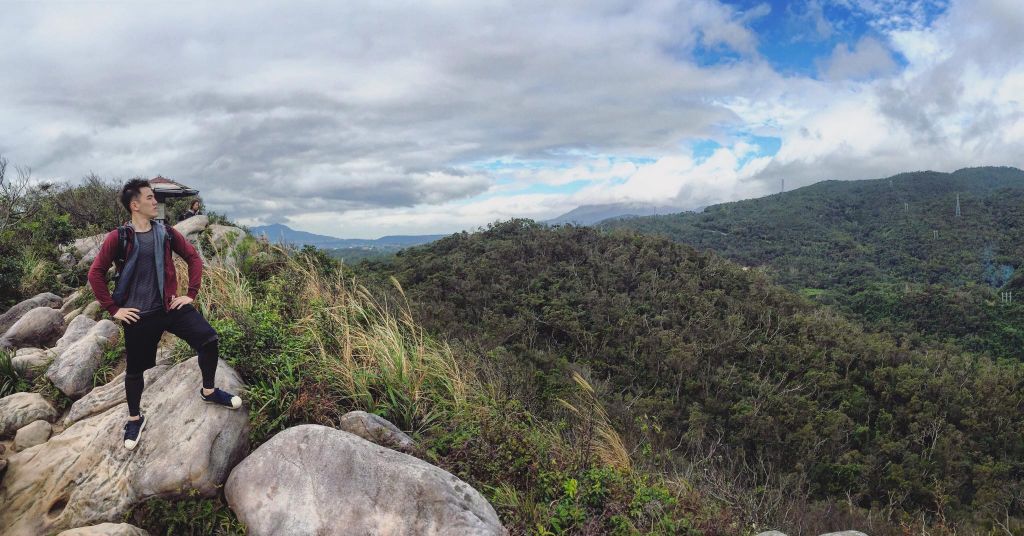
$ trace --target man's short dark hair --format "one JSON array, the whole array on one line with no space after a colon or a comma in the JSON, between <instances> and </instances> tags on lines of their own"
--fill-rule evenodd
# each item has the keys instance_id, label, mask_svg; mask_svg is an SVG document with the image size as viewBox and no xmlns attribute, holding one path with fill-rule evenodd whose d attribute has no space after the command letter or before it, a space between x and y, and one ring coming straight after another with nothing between
<instances>
[{"instance_id":1,"label":"man's short dark hair","mask_svg":"<svg viewBox=\"0 0 1024 536\"><path fill-rule=\"evenodd\" d=\"M120 202L129 213L131 213L130 202L138 199L141 192L141 188L146 187L153 189L148 180L139 178L135 178L128 181L121 190L120 197Z\"/></svg>"}]
</instances>

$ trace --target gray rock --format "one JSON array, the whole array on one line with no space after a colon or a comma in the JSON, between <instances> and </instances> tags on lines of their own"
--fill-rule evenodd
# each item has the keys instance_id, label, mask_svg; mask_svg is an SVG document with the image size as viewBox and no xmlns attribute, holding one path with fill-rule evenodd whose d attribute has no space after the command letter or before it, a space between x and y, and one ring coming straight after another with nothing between
<instances>
[{"instance_id":1,"label":"gray rock","mask_svg":"<svg viewBox=\"0 0 1024 536\"><path fill-rule=\"evenodd\" d=\"M59 339L51 350L58 355L85 336L97 323L94 319L83 316L74 319L68 324L63 336Z\"/></svg>"},{"instance_id":2,"label":"gray rock","mask_svg":"<svg viewBox=\"0 0 1024 536\"><path fill-rule=\"evenodd\" d=\"M197 215L180 222L175 225L174 228L187 238L195 238L191 235L196 235L206 229L209 224L209 219L207 215Z\"/></svg>"},{"instance_id":3,"label":"gray rock","mask_svg":"<svg viewBox=\"0 0 1024 536\"><path fill-rule=\"evenodd\" d=\"M95 320L99 318L103 311L98 301L92 301L82 311L81 315Z\"/></svg>"},{"instance_id":4,"label":"gray rock","mask_svg":"<svg viewBox=\"0 0 1024 536\"><path fill-rule=\"evenodd\" d=\"M61 423L66 427L85 418L102 412L126 401L124 386L125 373L123 372L106 384L92 390L80 399L74 402ZM155 380L173 365L172 360L173 339L167 344L161 344L158 348L156 358L156 366L144 371L144 385L152 385Z\"/></svg>"},{"instance_id":5,"label":"gray rock","mask_svg":"<svg viewBox=\"0 0 1024 536\"><path fill-rule=\"evenodd\" d=\"M70 266L74 261L75 257L79 259L77 265L84 268L89 267L97 255L102 245L104 239L107 233L101 233L94 236L76 240L68 252L67 256L62 255L60 260Z\"/></svg>"},{"instance_id":6,"label":"gray rock","mask_svg":"<svg viewBox=\"0 0 1024 536\"><path fill-rule=\"evenodd\" d=\"M112 321L104 319L96 323L85 335L69 346L57 357L52 362L46 372L46 376L59 389L69 397L76 398L83 396L92 389L94 373L101 362L101 358L105 350L115 344L120 336L120 329Z\"/></svg>"},{"instance_id":7,"label":"gray rock","mask_svg":"<svg viewBox=\"0 0 1024 536\"><path fill-rule=\"evenodd\" d=\"M0 485L0 534L51 534L67 529L120 520L133 506L150 497L184 498L194 489L202 497L214 497L233 466L246 453L249 424L247 412L202 403L198 395L202 379L197 360L193 357L171 368L143 392L142 409L148 420L139 445L131 452L123 447L123 426L128 414L127 405L122 403L102 413L77 422L43 444L10 456L6 473ZM244 387L237 373L220 359L217 372L217 385L236 394Z\"/></svg>"},{"instance_id":8,"label":"gray rock","mask_svg":"<svg viewBox=\"0 0 1024 536\"><path fill-rule=\"evenodd\" d=\"M23 376L29 379L33 379L44 371L48 367L54 356L49 350L37 348L22 348L17 351L12 361L13 367Z\"/></svg>"},{"instance_id":9,"label":"gray rock","mask_svg":"<svg viewBox=\"0 0 1024 536\"><path fill-rule=\"evenodd\" d=\"M35 393L22 392L13 394L0 399L0 438L8 437L24 426L34 421L42 419L51 422L57 418L57 411L42 395Z\"/></svg>"},{"instance_id":10,"label":"gray rock","mask_svg":"<svg viewBox=\"0 0 1024 536\"><path fill-rule=\"evenodd\" d=\"M79 299L88 291L84 289L78 289L63 299L63 303L60 309L61 313L65 315L73 310Z\"/></svg>"},{"instance_id":11,"label":"gray rock","mask_svg":"<svg viewBox=\"0 0 1024 536\"><path fill-rule=\"evenodd\" d=\"M81 315L85 308L86 307L80 307L69 312L65 315L64 320L65 324L69 324L73 319Z\"/></svg>"},{"instance_id":12,"label":"gray rock","mask_svg":"<svg viewBox=\"0 0 1024 536\"><path fill-rule=\"evenodd\" d=\"M858 531L848 530L849 531L834 532L820 535L823 536L867 536L867 534Z\"/></svg>"},{"instance_id":13,"label":"gray rock","mask_svg":"<svg viewBox=\"0 0 1024 536\"><path fill-rule=\"evenodd\" d=\"M215 224L213 224L208 227L210 231L210 242L215 250L216 254L215 259L225 266L232 267L237 265L239 261L237 247L244 239L247 234L244 230L237 227Z\"/></svg>"},{"instance_id":14,"label":"gray rock","mask_svg":"<svg viewBox=\"0 0 1024 536\"><path fill-rule=\"evenodd\" d=\"M149 536L150 533L142 529L126 523L114 524L116 523L104 523L102 524L86 527L81 527L60 532L57 536Z\"/></svg>"},{"instance_id":15,"label":"gray rock","mask_svg":"<svg viewBox=\"0 0 1024 536\"><path fill-rule=\"evenodd\" d=\"M768 531L757 534L756 536L788 536L784 533L776 530L770 530L772 531Z\"/></svg>"},{"instance_id":16,"label":"gray rock","mask_svg":"<svg viewBox=\"0 0 1024 536\"><path fill-rule=\"evenodd\" d=\"M416 534L507 535L491 505L474 489L450 473L411 456L379 446L347 432L317 425L300 425L280 432L258 448L232 471L224 488L228 504L253 536L267 535Z\"/></svg>"},{"instance_id":17,"label":"gray rock","mask_svg":"<svg viewBox=\"0 0 1024 536\"><path fill-rule=\"evenodd\" d=\"M17 304L9 309L0 316L0 333L4 333L20 319L20 318L33 309L40 307L50 307L52 308L61 306L61 298L55 294L49 293L42 293L36 295Z\"/></svg>"},{"instance_id":18,"label":"gray rock","mask_svg":"<svg viewBox=\"0 0 1024 536\"><path fill-rule=\"evenodd\" d=\"M403 452L410 453L415 449L415 442L393 424L380 416L362 411L351 411L342 416L338 427L343 430L379 445Z\"/></svg>"},{"instance_id":19,"label":"gray rock","mask_svg":"<svg viewBox=\"0 0 1024 536\"><path fill-rule=\"evenodd\" d=\"M51 346L62 334L64 330L63 316L59 310L43 306L32 309L19 318L0 338L0 348L13 348L36 347L41 348Z\"/></svg>"},{"instance_id":20,"label":"gray rock","mask_svg":"<svg viewBox=\"0 0 1024 536\"><path fill-rule=\"evenodd\" d=\"M19 452L45 442L48 440L52 431L52 427L50 423L44 420L37 420L19 429L15 434L14 449Z\"/></svg>"}]
</instances>

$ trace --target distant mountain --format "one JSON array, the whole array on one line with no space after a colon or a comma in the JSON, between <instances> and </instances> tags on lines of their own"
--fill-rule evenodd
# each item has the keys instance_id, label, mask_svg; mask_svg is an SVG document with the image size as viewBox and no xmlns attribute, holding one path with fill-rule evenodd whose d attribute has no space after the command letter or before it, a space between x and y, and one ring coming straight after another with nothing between
<instances>
[{"instance_id":1,"label":"distant mountain","mask_svg":"<svg viewBox=\"0 0 1024 536\"><path fill-rule=\"evenodd\" d=\"M263 235L273 242L287 243L299 246L310 245L323 249L347 249L352 248L375 249L392 251L408 247L429 243L441 238L446 235L402 235L386 236L376 239L346 239L295 230L283 224L274 224L270 225L253 227L251 231L253 235Z\"/></svg>"},{"instance_id":2,"label":"distant mountain","mask_svg":"<svg viewBox=\"0 0 1024 536\"><path fill-rule=\"evenodd\" d=\"M542 222L551 225L571 223L579 225L593 225L606 220L613 219L636 217L683 212L687 209L676 206L658 205L642 203L614 203L610 204L583 205L557 217Z\"/></svg>"}]
</instances>

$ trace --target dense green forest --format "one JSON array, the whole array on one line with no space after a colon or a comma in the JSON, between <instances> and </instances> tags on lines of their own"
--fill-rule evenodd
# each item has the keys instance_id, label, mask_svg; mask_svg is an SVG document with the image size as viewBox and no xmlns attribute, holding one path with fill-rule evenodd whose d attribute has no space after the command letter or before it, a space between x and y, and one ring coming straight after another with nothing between
<instances>
[{"instance_id":1,"label":"dense green forest","mask_svg":"<svg viewBox=\"0 0 1024 536\"><path fill-rule=\"evenodd\" d=\"M399 253L394 260L364 265L368 271L396 277L424 325L485 355L519 382L513 388L532 411L546 415L567 387L566 370L577 370L592 379L624 437L651 442L667 467L709 457L744 472L754 485L786 487L793 494L806 492L809 501L840 498L888 516L894 523L922 515L936 522L986 523L990 510L1022 515L1020 497L1024 490L1024 416L1021 412L1024 365L1016 360L996 360L906 334L870 333L838 313L779 286L763 271L747 270L719 256L656 237L575 227L552 228L522 220L494 225L484 232L459 234Z\"/></svg>"},{"instance_id":2,"label":"dense green forest","mask_svg":"<svg viewBox=\"0 0 1024 536\"><path fill-rule=\"evenodd\" d=\"M1024 211L1024 172L1014 168L968 168L951 173L922 172L901 174L886 179L855 181L826 181L781 194L707 207L702 213L685 213L605 222L603 229L626 229L663 236L700 248L712 250L742 265L767 269L773 279L822 303L833 304L864 322L869 328L924 334L936 339L949 340L966 349L1024 359ZM1013 303L1002 303L1005 291L1014 293ZM960 216L956 213L959 196Z\"/></svg>"}]
</instances>

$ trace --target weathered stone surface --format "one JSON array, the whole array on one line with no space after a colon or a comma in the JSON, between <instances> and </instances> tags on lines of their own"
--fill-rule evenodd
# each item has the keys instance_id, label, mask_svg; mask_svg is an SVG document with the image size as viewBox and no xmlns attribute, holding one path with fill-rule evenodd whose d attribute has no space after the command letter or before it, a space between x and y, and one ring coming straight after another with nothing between
<instances>
[{"instance_id":1,"label":"weathered stone surface","mask_svg":"<svg viewBox=\"0 0 1024 536\"><path fill-rule=\"evenodd\" d=\"M68 324L63 336L59 339L51 350L56 355L58 355L88 334L90 330L96 326L97 322L90 318L82 316L74 319Z\"/></svg>"},{"instance_id":2,"label":"weathered stone surface","mask_svg":"<svg viewBox=\"0 0 1024 536\"><path fill-rule=\"evenodd\" d=\"M87 527L81 527L60 532L57 536L149 536L148 531L126 523L105 523Z\"/></svg>"},{"instance_id":3,"label":"weathered stone surface","mask_svg":"<svg viewBox=\"0 0 1024 536\"><path fill-rule=\"evenodd\" d=\"M62 334L64 330L63 316L59 310L44 306L32 309L19 318L0 338L0 348L13 348L36 347L41 348L51 346Z\"/></svg>"},{"instance_id":4,"label":"weathered stone surface","mask_svg":"<svg viewBox=\"0 0 1024 536\"><path fill-rule=\"evenodd\" d=\"M831 533L823 534L820 536L867 536L867 534L858 531L849 530L847 531L833 532Z\"/></svg>"},{"instance_id":5,"label":"weathered stone surface","mask_svg":"<svg viewBox=\"0 0 1024 536\"><path fill-rule=\"evenodd\" d=\"M62 422L66 427L78 421L101 412L126 401L124 386L125 373L123 372L106 384L98 387L73 403L67 415ZM156 366L144 371L144 385L152 385L156 379L171 367L171 346L162 346L158 348L156 359Z\"/></svg>"},{"instance_id":6,"label":"weathered stone surface","mask_svg":"<svg viewBox=\"0 0 1024 536\"><path fill-rule=\"evenodd\" d=\"M206 229L209 224L209 219L207 215L197 215L180 222L173 227L188 238L190 235L194 235L199 233Z\"/></svg>"},{"instance_id":7,"label":"weathered stone surface","mask_svg":"<svg viewBox=\"0 0 1024 536\"><path fill-rule=\"evenodd\" d=\"M78 267L89 267L97 255L104 239L107 233L101 233L96 235L76 240L66 255L61 255L61 261L70 266L76 258Z\"/></svg>"},{"instance_id":8,"label":"weathered stone surface","mask_svg":"<svg viewBox=\"0 0 1024 536\"><path fill-rule=\"evenodd\" d=\"M36 420L18 430L15 435L14 445L14 449L19 452L34 446L45 442L50 436L52 429L51 424L44 420Z\"/></svg>"},{"instance_id":9,"label":"weathered stone surface","mask_svg":"<svg viewBox=\"0 0 1024 536\"><path fill-rule=\"evenodd\" d=\"M224 265L229 267L237 265L239 260L236 248L240 244L247 234L244 230L237 227L215 224L209 225L210 233L210 241L217 253L216 259Z\"/></svg>"},{"instance_id":10,"label":"weathered stone surface","mask_svg":"<svg viewBox=\"0 0 1024 536\"><path fill-rule=\"evenodd\" d=\"M0 399L0 438L8 437L24 426L34 421L42 419L51 422L57 418L57 411L43 396L36 393L21 392Z\"/></svg>"},{"instance_id":11,"label":"weathered stone surface","mask_svg":"<svg viewBox=\"0 0 1024 536\"><path fill-rule=\"evenodd\" d=\"M362 411L351 411L342 416L339 422L339 428L379 445L407 453L412 452L415 448L415 442L393 424L380 416Z\"/></svg>"},{"instance_id":12,"label":"weathered stone surface","mask_svg":"<svg viewBox=\"0 0 1024 536\"><path fill-rule=\"evenodd\" d=\"M86 307L80 307L69 312L64 316L64 320L65 324L69 324L73 319L81 315L85 308Z\"/></svg>"},{"instance_id":13,"label":"weathered stone surface","mask_svg":"<svg viewBox=\"0 0 1024 536\"><path fill-rule=\"evenodd\" d=\"M784 533L776 530L770 530L772 531L768 531L757 534L756 536L788 536Z\"/></svg>"},{"instance_id":14,"label":"weathered stone surface","mask_svg":"<svg viewBox=\"0 0 1024 536\"><path fill-rule=\"evenodd\" d=\"M0 486L0 534L49 534L70 528L120 520L132 506L150 497L181 498L194 488L201 496L213 497L231 469L246 451L249 426L247 412L202 403L198 394L202 379L196 357L176 365L145 388L141 407L148 420L139 445L131 452L123 447L123 425L127 417L127 404L120 404L102 413L75 423L43 444L7 458L9 465ZM239 375L221 360L218 364L217 385L236 394L243 389Z\"/></svg>"},{"instance_id":15,"label":"weathered stone surface","mask_svg":"<svg viewBox=\"0 0 1024 536\"><path fill-rule=\"evenodd\" d=\"M48 350L37 348L23 348L18 350L12 361L13 367L23 376L29 379L33 379L44 371L49 365L53 358L53 354Z\"/></svg>"},{"instance_id":16,"label":"weathered stone surface","mask_svg":"<svg viewBox=\"0 0 1024 536\"><path fill-rule=\"evenodd\" d=\"M0 334L4 333L12 326L23 316L30 311L39 307L48 307L52 308L61 306L61 298L55 294L49 293L42 293L36 295L17 304L9 309L0 316Z\"/></svg>"},{"instance_id":17,"label":"weathered stone surface","mask_svg":"<svg viewBox=\"0 0 1024 536\"><path fill-rule=\"evenodd\" d=\"M81 315L95 320L99 318L103 311L98 301L92 301L82 311Z\"/></svg>"},{"instance_id":18,"label":"weathered stone surface","mask_svg":"<svg viewBox=\"0 0 1024 536\"><path fill-rule=\"evenodd\" d=\"M450 473L411 456L379 446L347 432L317 425L301 425L282 431L263 444L232 471L224 488L229 505L252 535L416 534L507 535L493 508L477 491Z\"/></svg>"},{"instance_id":19,"label":"weathered stone surface","mask_svg":"<svg viewBox=\"0 0 1024 536\"><path fill-rule=\"evenodd\" d=\"M75 291L71 294L63 298L63 302L60 309L61 313L65 315L74 309L77 302L88 291L85 289L80 289Z\"/></svg>"},{"instance_id":20,"label":"weathered stone surface","mask_svg":"<svg viewBox=\"0 0 1024 536\"><path fill-rule=\"evenodd\" d=\"M69 397L76 398L83 396L93 388L93 376L100 363L104 351L116 343L120 336L120 329L112 321L104 319L96 323L86 334L66 348L60 355L53 360L46 372L46 377L52 381L54 385Z\"/></svg>"}]
</instances>

